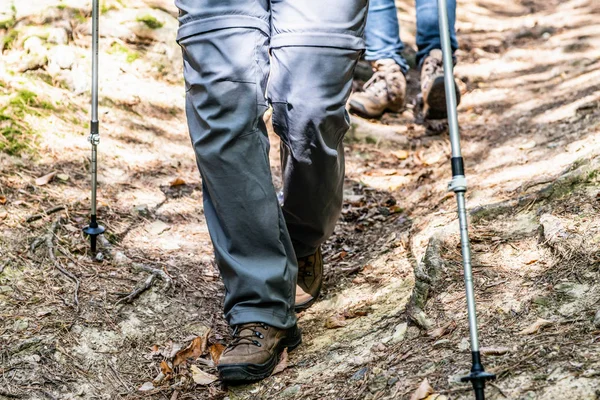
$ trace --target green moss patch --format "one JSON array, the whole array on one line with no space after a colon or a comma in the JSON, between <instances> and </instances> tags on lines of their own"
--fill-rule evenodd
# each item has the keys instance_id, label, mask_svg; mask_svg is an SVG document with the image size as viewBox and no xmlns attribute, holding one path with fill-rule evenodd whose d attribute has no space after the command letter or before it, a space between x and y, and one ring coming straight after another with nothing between
<instances>
[{"instance_id":1,"label":"green moss patch","mask_svg":"<svg viewBox=\"0 0 600 400\"><path fill-rule=\"evenodd\" d=\"M163 27L164 23L158 20L158 19L151 15L147 14L139 17L137 19L138 22L141 22L151 29L158 29Z\"/></svg>"},{"instance_id":2,"label":"green moss patch","mask_svg":"<svg viewBox=\"0 0 600 400\"><path fill-rule=\"evenodd\" d=\"M51 110L55 110L55 107L49 102L40 99L38 95L34 92L24 89L19 90L15 93L10 93L4 84L0 90L1 94L8 97L8 102L0 108L0 151L13 155L17 155L27 152L31 152L35 147L38 138L36 133L32 127L24 120L27 115L41 115L44 111Z\"/></svg>"}]
</instances>

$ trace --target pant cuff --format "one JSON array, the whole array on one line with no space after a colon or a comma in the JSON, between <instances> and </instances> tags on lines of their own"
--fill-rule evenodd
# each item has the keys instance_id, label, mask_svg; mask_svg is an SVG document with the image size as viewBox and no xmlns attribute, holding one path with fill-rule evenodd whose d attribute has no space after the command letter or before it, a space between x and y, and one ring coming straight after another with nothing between
<instances>
[{"instance_id":1,"label":"pant cuff","mask_svg":"<svg viewBox=\"0 0 600 400\"><path fill-rule=\"evenodd\" d=\"M295 314L292 310L292 314L282 314L272 310L246 307L236 307L235 309L227 314L226 318L230 326L256 322L261 322L279 329L287 329L293 327L297 322Z\"/></svg>"}]
</instances>

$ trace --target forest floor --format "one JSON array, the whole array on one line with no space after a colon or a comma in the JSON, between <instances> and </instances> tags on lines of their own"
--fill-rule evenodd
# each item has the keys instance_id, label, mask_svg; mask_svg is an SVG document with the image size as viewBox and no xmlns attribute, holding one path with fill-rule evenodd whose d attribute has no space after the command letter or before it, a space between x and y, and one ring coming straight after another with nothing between
<instances>
[{"instance_id":1,"label":"forest floor","mask_svg":"<svg viewBox=\"0 0 600 400\"><path fill-rule=\"evenodd\" d=\"M90 3L82 0L37 0L0 6L0 338L0 400L9 399L439 399L470 399L470 388L456 378L470 369L467 317L454 195L448 192L450 147L447 132L436 132L422 123L415 101L401 114L386 114L379 122L355 118L346 139L347 172L344 209L334 236L325 244L326 284L320 302L298 317L305 343L281 362L279 373L255 385L227 388L215 379L215 362L230 333L222 317L223 286L216 268L203 213L201 186L186 128L180 51L174 41L177 24L171 1L104 1L102 8L99 173L99 217L108 230L100 258L92 260L81 228L87 224L89 211L89 146ZM499 377L486 391L489 399L600 399L600 261L600 6L596 0L461 0L458 7L459 52L456 74L463 84L459 116L467 176L474 277L484 365ZM404 42L414 44L415 21L413 1L397 1ZM419 73L411 70L410 95L415 97ZM275 184L279 185L277 151L271 152ZM278 149L277 137L272 135L272 149Z\"/></svg>"}]
</instances>

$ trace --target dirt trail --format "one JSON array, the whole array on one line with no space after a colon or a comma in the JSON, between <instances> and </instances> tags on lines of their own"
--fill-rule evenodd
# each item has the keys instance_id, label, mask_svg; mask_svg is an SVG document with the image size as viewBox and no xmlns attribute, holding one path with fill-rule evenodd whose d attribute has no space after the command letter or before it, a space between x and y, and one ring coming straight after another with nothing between
<instances>
[{"instance_id":1,"label":"dirt trail","mask_svg":"<svg viewBox=\"0 0 600 400\"><path fill-rule=\"evenodd\" d=\"M347 140L347 175L344 210L335 234L326 245L326 284L321 302L300 316L305 344L288 358L286 370L260 383L246 387L224 388L219 382L195 386L189 364L180 366L146 391L137 390L162 372L160 363L196 337L207 335L212 350L226 342L228 330L221 317L222 287L214 261L203 214L199 179L185 125L179 51L172 40L176 26L170 1L105 1L103 7L101 54L100 216L108 229L111 248L98 263L90 260L80 228L87 223L89 150L87 136L90 42L88 1L37 1L0 9L0 399L202 399L408 399L425 378L436 392L428 399L469 399L469 388L455 379L470 368L470 356L454 197L447 193L450 148L446 133L436 134L418 122L418 107L412 104L403 114L387 114L380 122L355 118ZM489 399L595 399L600 397L600 316L594 318L600 301L599 264L600 76L600 9L595 0L548 1L534 0L459 0L458 26L461 45L456 72L464 84L459 114L468 179L475 281L485 366L500 377L488 390ZM411 1L397 1L405 42L414 43L414 9ZM216 372L209 355L191 363L209 374ZM277 185L277 138L272 135L272 161ZM411 70L411 90L414 94L419 74ZM47 183L35 179L57 172ZM67 209L44 215L56 205ZM124 301L137 287L141 294Z\"/></svg>"}]
</instances>

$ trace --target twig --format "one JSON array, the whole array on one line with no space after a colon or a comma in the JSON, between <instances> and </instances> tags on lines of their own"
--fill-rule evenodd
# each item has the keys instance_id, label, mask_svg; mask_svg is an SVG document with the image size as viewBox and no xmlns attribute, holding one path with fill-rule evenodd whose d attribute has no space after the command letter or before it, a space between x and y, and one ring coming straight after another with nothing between
<instances>
[{"instance_id":1,"label":"twig","mask_svg":"<svg viewBox=\"0 0 600 400\"><path fill-rule=\"evenodd\" d=\"M75 288L73 298L74 304L77 312L81 311L80 310L78 298L78 293L80 285L79 279L61 265L54 252L54 246L53 241L56 235L55 235L62 218L60 215L54 221L46 234L40 238L36 239L32 244L30 248L31 253L33 253L37 247L44 243L48 251L48 256L56 269L75 283Z\"/></svg>"},{"instance_id":2,"label":"twig","mask_svg":"<svg viewBox=\"0 0 600 400\"><path fill-rule=\"evenodd\" d=\"M163 289L165 290L169 289L172 283L172 279L166 272L161 269L153 268L143 264L134 263L134 267L138 268L157 276L164 282L165 282L165 285Z\"/></svg>"},{"instance_id":3,"label":"twig","mask_svg":"<svg viewBox=\"0 0 600 400\"><path fill-rule=\"evenodd\" d=\"M30 216L26 218L26 222L29 223L43 218L44 217L52 214L66 209L67 208L63 205L59 206L56 206L49 209L45 210L41 213Z\"/></svg>"},{"instance_id":4,"label":"twig","mask_svg":"<svg viewBox=\"0 0 600 400\"><path fill-rule=\"evenodd\" d=\"M122 252L114 250L112 245L102 234L98 238L100 243L109 253L112 259L116 261L119 264L126 264L131 266L135 269L139 269L150 273L154 278L159 277L164 283L163 290L168 290L172 284L173 280L164 270L148 266L141 263L134 262ZM142 292L150 287L145 287L151 279L148 278L142 287ZM137 289L124 299L119 300L119 303L123 302L127 298L135 293ZM150 285L153 283L154 279L152 279ZM140 292L136 294L136 297L141 293Z\"/></svg>"},{"instance_id":5,"label":"twig","mask_svg":"<svg viewBox=\"0 0 600 400\"><path fill-rule=\"evenodd\" d=\"M121 377L121 376L111 363L108 363L110 369L111 369L115 376L125 388L128 392L132 391L132 388L130 387L125 383Z\"/></svg>"},{"instance_id":6,"label":"twig","mask_svg":"<svg viewBox=\"0 0 600 400\"><path fill-rule=\"evenodd\" d=\"M152 285L157 276L156 274L149 275L144 284L137 288L127 296L117 301L116 305L123 303L128 303L126 304L132 303L134 299L138 297L140 294L149 289Z\"/></svg>"},{"instance_id":7,"label":"twig","mask_svg":"<svg viewBox=\"0 0 600 400\"><path fill-rule=\"evenodd\" d=\"M80 285L80 282L77 277L62 267L59 262L55 261L55 266L59 271L70 279L75 283L75 288L74 292L73 299L75 306L77 312L81 311L80 310L78 298L78 293Z\"/></svg>"}]
</instances>

